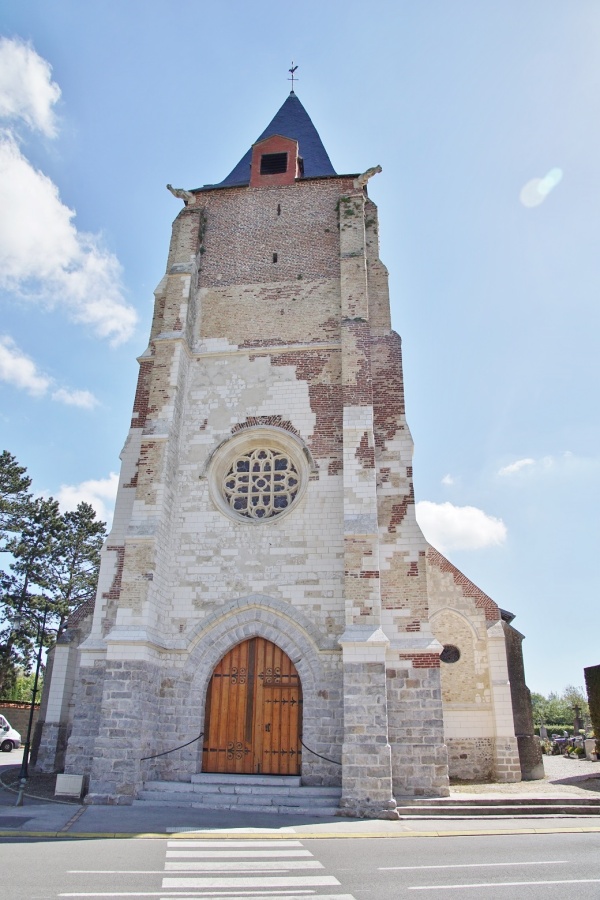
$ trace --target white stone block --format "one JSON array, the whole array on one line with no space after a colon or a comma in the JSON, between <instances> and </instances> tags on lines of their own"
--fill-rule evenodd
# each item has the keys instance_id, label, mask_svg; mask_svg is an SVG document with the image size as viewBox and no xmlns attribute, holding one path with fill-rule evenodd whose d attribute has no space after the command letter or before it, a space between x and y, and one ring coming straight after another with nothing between
<instances>
[{"instance_id":1,"label":"white stone block","mask_svg":"<svg viewBox=\"0 0 600 900\"><path fill-rule=\"evenodd\" d=\"M59 774L56 779L55 796L81 797L83 790L83 785L84 775L73 775Z\"/></svg>"}]
</instances>

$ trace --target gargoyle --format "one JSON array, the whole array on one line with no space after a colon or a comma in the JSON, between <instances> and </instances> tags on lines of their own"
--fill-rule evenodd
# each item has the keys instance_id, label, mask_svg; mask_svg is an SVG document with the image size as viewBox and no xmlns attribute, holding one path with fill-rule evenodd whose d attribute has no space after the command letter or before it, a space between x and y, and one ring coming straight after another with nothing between
<instances>
[{"instance_id":1,"label":"gargoyle","mask_svg":"<svg viewBox=\"0 0 600 900\"><path fill-rule=\"evenodd\" d=\"M362 174L355 179L353 183L354 188L358 190L364 188L370 178L379 173L382 172L382 167L379 165L368 169Z\"/></svg>"},{"instance_id":2,"label":"gargoyle","mask_svg":"<svg viewBox=\"0 0 600 900\"><path fill-rule=\"evenodd\" d=\"M184 189L175 188L170 184L165 185L169 191L176 197L183 200L186 204L191 203L192 205L195 201L195 195L191 192Z\"/></svg>"}]
</instances>

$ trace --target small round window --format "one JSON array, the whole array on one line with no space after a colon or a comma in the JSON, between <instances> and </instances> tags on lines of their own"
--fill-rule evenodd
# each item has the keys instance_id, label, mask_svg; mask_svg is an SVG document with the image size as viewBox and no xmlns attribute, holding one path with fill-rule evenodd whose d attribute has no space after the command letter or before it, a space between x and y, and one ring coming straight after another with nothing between
<instances>
[{"instance_id":1,"label":"small round window","mask_svg":"<svg viewBox=\"0 0 600 900\"><path fill-rule=\"evenodd\" d=\"M440 655L440 660L445 663L455 663L459 660L461 655L459 650L456 646L452 645L444 645L442 653Z\"/></svg>"},{"instance_id":2,"label":"small round window","mask_svg":"<svg viewBox=\"0 0 600 900\"><path fill-rule=\"evenodd\" d=\"M300 486L299 475L289 455L284 452L264 447L260 447L241 454L233 462L223 480L223 493L231 508L238 514L255 519L269 518L282 512L289 507L296 497Z\"/></svg>"}]
</instances>

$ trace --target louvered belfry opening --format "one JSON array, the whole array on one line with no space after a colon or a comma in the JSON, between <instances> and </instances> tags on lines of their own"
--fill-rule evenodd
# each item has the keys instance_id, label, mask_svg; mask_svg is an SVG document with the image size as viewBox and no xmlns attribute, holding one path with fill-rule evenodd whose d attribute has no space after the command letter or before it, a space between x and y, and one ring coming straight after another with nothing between
<instances>
[{"instance_id":1,"label":"louvered belfry opening","mask_svg":"<svg viewBox=\"0 0 600 900\"><path fill-rule=\"evenodd\" d=\"M237 645L225 655L215 668L207 692L205 724L205 740L203 748L203 772L246 774L296 775L301 773L301 747L302 695L300 679L294 664L284 651L272 642L256 636Z\"/></svg>"},{"instance_id":2,"label":"louvered belfry opening","mask_svg":"<svg viewBox=\"0 0 600 900\"><path fill-rule=\"evenodd\" d=\"M266 154L262 154L260 164L260 174L263 175L279 174L287 172L288 158L288 153L268 153Z\"/></svg>"}]
</instances>

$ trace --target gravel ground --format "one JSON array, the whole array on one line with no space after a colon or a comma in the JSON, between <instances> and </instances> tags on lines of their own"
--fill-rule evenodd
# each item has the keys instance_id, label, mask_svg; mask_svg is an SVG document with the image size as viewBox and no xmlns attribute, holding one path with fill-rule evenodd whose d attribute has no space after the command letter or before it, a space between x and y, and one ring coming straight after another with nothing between
<instances>
[{"instance_id":1,"label":"gravel ground","mask_svg":"<svg viewBox=\"0 0 600 900\"><path fill-rule=\"evenodd\" d=\"M575 760L559 756L545 756L543 758L546 777L542 780L517 782L512 784L482 783L456 784L451 786L451 794L527 795L543 797L548 796L585 796L590 797L590 793L600 793L600 761Z\"/></svg>"}]
</instances>

